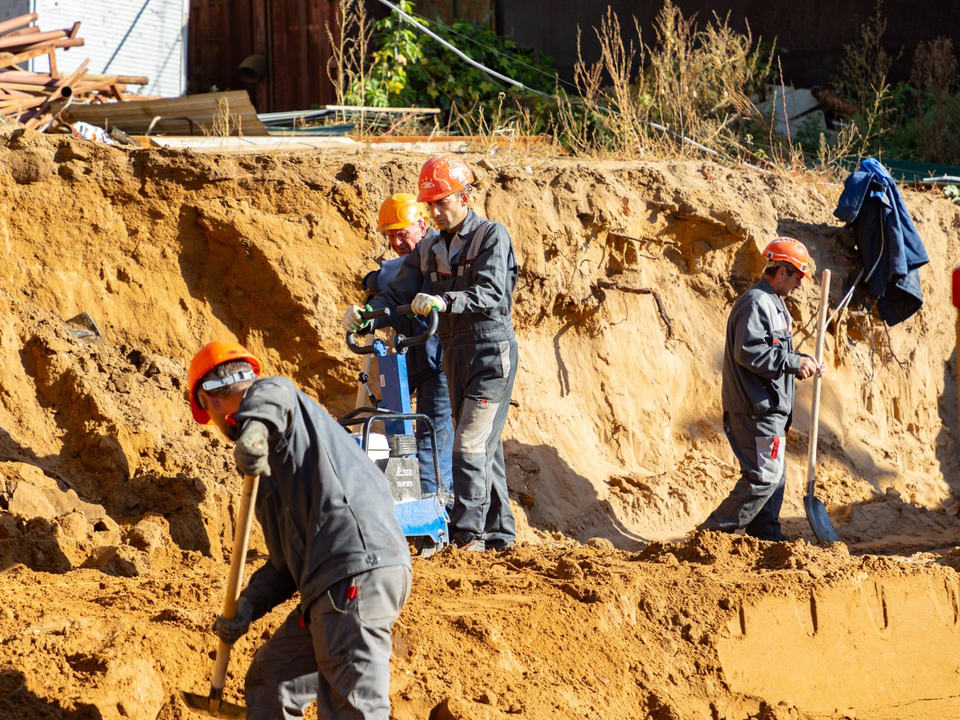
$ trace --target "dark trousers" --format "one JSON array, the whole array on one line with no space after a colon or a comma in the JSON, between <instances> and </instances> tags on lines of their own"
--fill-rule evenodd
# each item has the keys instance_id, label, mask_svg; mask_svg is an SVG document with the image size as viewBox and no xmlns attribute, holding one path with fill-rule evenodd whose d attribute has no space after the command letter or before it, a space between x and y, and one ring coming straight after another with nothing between
<instances>
[{"instance_id":1,"label":"dark trousers","mask_svg":"<svg viewBox=\"0 0 960 720\"><path fill-rule=\"evenodd\" d=\"M747 534L765 540L784 540L779 520L786 479L786 438L788 417L781 415L759 417L724 412L723 418L724 430L740 466L741 474L730 494L698 528L731 532L744 528Z\"/></svg>"},{"instance_id":2,"label":"dark trousers","mask_svg":"<svg viewBox=\"0 0 960 720\"><path fill-rule=\"evenodd\" d=\"M509 503L501 434L506 421L517 370L518 346L515 338L502 341L478 342L474 345L444 348L444 369L447 376L456 428L453 451L454 508L451 514L451 536L455 542L462 543L473 538L483 539L486 548L502 548L512 544L516 537L515 521Z\"/></svg>"}]
</instances>

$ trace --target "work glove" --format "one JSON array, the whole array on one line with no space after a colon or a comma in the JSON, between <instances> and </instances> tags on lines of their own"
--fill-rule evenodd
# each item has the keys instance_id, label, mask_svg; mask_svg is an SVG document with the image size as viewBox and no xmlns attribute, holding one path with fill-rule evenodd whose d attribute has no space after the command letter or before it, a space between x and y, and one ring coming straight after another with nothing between
<instances>
[{"instance_id":1,"label":"work glove","mask_svg":"<svg viewBox=\"0 0 960 720\"><path fill-rule=\"evenodd\" d=\"M342 319L342 323L345 330L350 333L355 333L366 327L371 321L363 321L359 314L370 309L368 306L364 308L356 305L351 305L344 314Z\"/></svg>"},{"instance_id":2,"label":"work glove","mask_svg":"<svg viewBox=\"0 0 960 720\"><path fill-rule=\"evenodd\" d=\"M411 304L411 309L414 313L425 316L429 314L431 309L436 308L439 313L445 312L447 307L445 300L441 297L424 293L418 293L414 298Z\"/></svg>"},{"instance_id":3,"label":"work glove","mask_svg":"<svg viewBox=\"0 0 960 720\"><path fill-rule=\"evenodd\" d=\"M260 475L269 476L271 472L268 460L269 446L268 440L269 434L267 426L260 421L252 420L247 422L245 428L238 438L234 450L234 457L237 468L242 474L256 476Z\"/></svg>"},{"instance_id":4,"label":"work glove","mask_svg":"<svg viewBox=\"0 0 960 720\"><path fill-rule=\"evenodd\" d=\"M237 599L235 618L229 619L221 615L217 617L212 626L212 630L223 641L229 645L235 644L240 637L247 633L253 619L254 609L252 604L242 596Z\"/></svg>"}]
</instances>

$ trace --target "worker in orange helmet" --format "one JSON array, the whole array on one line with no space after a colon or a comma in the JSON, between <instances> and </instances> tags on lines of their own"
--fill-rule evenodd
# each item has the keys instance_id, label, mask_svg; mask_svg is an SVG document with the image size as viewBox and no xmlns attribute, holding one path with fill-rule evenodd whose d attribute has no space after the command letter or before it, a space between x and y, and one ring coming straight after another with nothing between
<instances>
[{"instance_id":1,"label":"worker in orange helmet","mask_svg":"<svg viewBox=\"0 0 960 720\"><path fill-rule=\"evenodd\" d=\"M416 395L417 411L430 417L434 424L440 470L439 487L433 460L432 438L425 423L418 423L416 435L421 489L424 495L440 492L446 498L452 498L452 447L454 432L449 393L442 363L442 352L438 338L434 335L425 344L412 347L407 352L406 364L410 393ZM381 261L379 269L366 274L362 282L363 289L374 295L383 292L397 276L407 256L414 250L424 237L434 233L428 230L426 206L410 193L397 193L386 199L379 208L377 231L385 233L391 247L399 257ZM418 336L425 332L427 326L420 316L409 318L392 314L383 321L407 337Z\"/></svg>"},{"instance_id":2,"label":"worker in orange helmet","mask_svg":"<svg viewBox=\"0 0 960 720\"><path fill-rule=\"evenodd\" d=\"M254 657L245 682L247 720L299 717L312 699L316 699L319 719L387 720L390 714L389 677L393 624L409 594L411 582L410 553L395 515L393 499L384 475L337 422L287 378L260 378L261 362L236 342L212 342L196 353L188 372L189 403L196 422L215 425L229 440L235 441L234 459L241 473L261 476L255 507L269 554L267 562L253 573L238 599L235 618L217 617L212 628L225 643L232 644L248 631L252 621L299 592L300 603Z\"/></svg>"},{"instance_id":3,"label":"worker in orange helmet","mask_svg":"<svg viewBox=\"0 0 960 720\"><path fill-rule=\"evenodd\" d=\"M735 303L728 318L722 373L723 428L741 468L741 475L732 491L698 528L731 532L742 528L750 535L764 540L785 541L779 520L786 478L786 437L792 422L795 379L806 379L825 372L825 365L807 355L794 352L791 316L783 299L798 288L810 270L810 258L806 247L796 239L781 237L770 242L762 252L768 263L760 280L741 295Z\"/></svg>"},{"instance_id":4,"label":"worker in orange helmet","mask_svg":"<svg viewBox=\"0 0 960 720\"><path fill-rule=\"evenodd\" d=\"M481 218L470 207L473 173L465 163L448 153L430 158L422 167L418 182L418 201L426 203L430 217L440 233L423 239L407 256L395 280L368 304L373 309L392 309L409 303L416 314L427 315L434 307L439 313L438 331L454 418L453 472L454 506L451 515L451 539L456 546L469 550L506 549L514 544L516 536L515 522L509 503L501 434L506 421L517 369L518 349L512 323L513 294L519 271L509 233L501 224ZM362 325L359 306L351 306L343 316L344 327L352 333Z\"/></svg>"}]
</instances>

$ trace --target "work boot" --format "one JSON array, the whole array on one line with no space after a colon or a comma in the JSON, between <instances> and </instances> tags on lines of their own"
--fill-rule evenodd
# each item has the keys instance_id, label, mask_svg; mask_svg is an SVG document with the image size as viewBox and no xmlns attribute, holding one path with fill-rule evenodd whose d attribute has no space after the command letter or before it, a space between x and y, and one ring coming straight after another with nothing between
<instances>
[{"instance_id":1,"label":"work boot","mask_svg":"<svg viewBox=\"0 0 960 720\"><path fill-rule=\"evenodd\" d=\"M485 542L482 536L467 532L457 532L452 537L452 543L456 549L474 551L482 551L486 550Z\"/></svg>"}]
</instances>

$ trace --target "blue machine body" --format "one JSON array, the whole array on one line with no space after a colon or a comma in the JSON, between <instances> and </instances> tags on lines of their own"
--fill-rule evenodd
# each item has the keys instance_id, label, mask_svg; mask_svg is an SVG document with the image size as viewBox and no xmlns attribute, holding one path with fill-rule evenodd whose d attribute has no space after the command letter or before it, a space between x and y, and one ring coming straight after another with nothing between
<instances>
[{"instance_id":1,"label":"blue machine body","mask_svg":"<svg viewBox=\"0 0 960 720\"><path fill-rule=\"evenodd\" d=\"M374 354L377 358L381 393L381 409L408 416L402 419L391 420L384 416L376 416L376 421L382 423L385 435L414 435L410 395L405 356L403 352L390 352L387 344L378 338L373 341ZM448 526L449 519L442 496L432 495L420 499L395 503L395 513L405 537L414 538L420 543L421 553L425 555L425 549L437 550L449 543ZM432 446L436 449L437 445L435 438ZM432 547L426 541L429 537ZM358 442L363 443L358 436Z\"/></svg>"},{"instance_id":2,"label":"blue machine body","mask_svg":"<svg viewBox=\"0 0 960 720\"><path fill-rule=\"evenodd\" d=\"M389 353L387 344L379 338L373 341L374 353L377 358L380 380L382 407L400 413L411 414L410 394L405 353ZM384 422L385 434L390 435L402 434L413 435L413 423L410 419Z\"/></svg>"}]
</instances>

